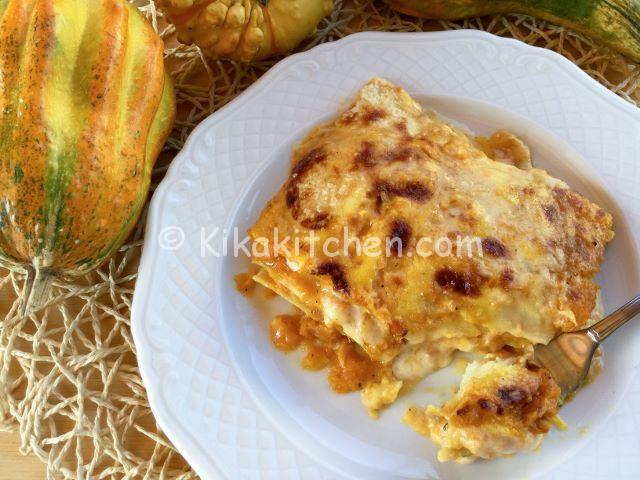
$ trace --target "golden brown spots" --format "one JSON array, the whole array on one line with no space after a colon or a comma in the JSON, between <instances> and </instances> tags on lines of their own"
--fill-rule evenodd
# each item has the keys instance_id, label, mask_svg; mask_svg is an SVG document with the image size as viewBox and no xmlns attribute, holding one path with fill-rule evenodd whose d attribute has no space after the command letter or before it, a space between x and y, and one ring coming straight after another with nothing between
<instances>
[{"instance_id":1,"label":"golden brown spots","mask_svg":"<svg viewBox=\"0 0 640 480\"><path fill-rule=\"evenodd\" d=\"M395 129L404 135L404 136L409 137L408 131L407 124L406 120L400 120L394 124Z\"/></svg>"},{"instance_id":2,"label":"golden brown spots","mask_svg":"<svg viewBox=\"0 0 640 480\"><path fill-rule=\"evenodd\" d=\"M568 297L571 301L575 302L579 302L581 300L582 296L581 292L576 288L571 286L568 290Z\"/></svg>"},{"instance_id":3,"label":"golden brown spots","mask_svg":"<svg viewBox=\"0 0 640 480\"><path fill-rule=\"evenodd\" d=\"M470 412L471 408L469 405L466 405L460 408L456 411L456 415L461 416L465 416Z\"/></svg>"},{"instance_id":4,"label":"golden brown spots","mask_svg":"<svg viewBox=\"0 0 640 480\"><path fill-rule=\"evenodd\" d=\"M343 266L335 262L324 262L318 266L316 270L311 273L317 275L329 275L333 283L334 290L347 294L349 293L349 285L344 270Z\"/></svg>"},{"instance_id":5,"label":"golden brown spots","mask_svg":"<svg viewBox=\"0 0 640 480\"><path fill-rule=\"evenodd\" d=\"M409 160L413 157L416 152L412 147L406 146L399 146L387 152L386 158L388 162L404 162Z\"/></svg>"},{"instance_id":6,"label":"golden brown spots","mask_svg":"<svg viewBox=\"0 0 640 480\"><path fill-rule=\"evenodd\" d=\"M574 314L578 325L584 325L589 320L595 305L595 299L599 288L593 282L576 279L571 279L569 282L571 286L568 292L569 307ZM571 322L566 324L559 323L558 325L564 330L575 329L575 325Z\"/></svg>"},{"instance_id":7,"label":"golden brown spots","mask_svg":"<svg viewBox=\"0 0 640 480\"><path fill-rule=\"evenodd\" d=\"M296 164L292 169L285 195L285 201L287 206L291 211L293 218L301 222L305 228L317 229L324 228L328 222L329 218L328 214L320 213L310 219L300 219L301 213L301 209L300 204L301 196L299 188L299 184L304 177L315 165L324 161L327 156L324 147L317 147L306 153ZM304 226L304 222L310 226Z\"/></svg>"},{"instance_id":8,"label":"golden brown spots","mask_svg":"<svg viewBox=\"0 0 640 480\"><path fill-rule=\"evenodd\" d=\"M477 395L469 396L464 403L458 405L454 416L449 419L455 426L476 426L488 422L495 422L495 416L508 415L512 420L525 427L534 433L544 433L550 428L550 419L557 411L560 389L553 381L548 371L535 367L531 368L527 365L526 376L521 384L512 385L498 385Z\"/></svg>"},{"instance_id":9,"label":"golden brown spots","mask_svg":"<svg viewBox=\"0 0 640 480\"><path fill-rule=\"evenodd\" d=\"M429 187L419 182L411 181L397 184L386 181L380 180L375 182L374 187L373 194L376 199L376 210L380 211L383 202L391 199L394 197L404 197L421 203L431 198L432 193Z\"/></svg>"},{"instance_id":10,"label":"golden brown spots","mask_svg":"<svg viewBox=\"0 0 640 480\"><path fill-rule=\"evenodd\" d=\"M483 253L486 253L491 256L498 258L503 258L508 256L508 252L507 248L503 243L498 240L494 238L489 237L482 239L481 244L483 249Z\"/></svg>"},{"instance_id":11,"label":"golden brown spots","mask_svg":"<svg viewBox=\"0 0 640 480\"><path fill-rule=\"evenodd\" d=\"M408 334L408 330L404 324L400 321L396 320L392 320L389 325L389 330L394 339L398 340L402 340Z\"/></svg>"},{"instance_id":12,"label":"golden brown spots","mask_svg":"<svg viewBox=\"0 0 640 480\"><path fill-rule=\"evenodd\" d=\"M536 372L540 370L540 367L537 365L529 361L527 361L525 365L526 369L533 372Z\"/></svg>"},{"instance_id":13,"label":"golden brown spots","mask_svg":"<svg viewBox=\"0 0 640 480\"><path fill-rule=\"evenodd\" d=\"M597 264L597 258L598 252L594 247L592 241L580 235L574 235L572 236L568 236L563 243L563 248L567 257L567 263L574 268L578 267L582 264L587 265L593 265Z\"/></svg>"},{"instance_id":14,"label":"golden brown spots","mask_svg":"<svg viewBox=\"0 0 640 480\"><path fill-rule=\"evenodd\" d=\"M403 219L395 219L391 225L391 231L388 239L388 243L390 250L390 252L396 255L402 255L403 251L408 247L408 244L412 231L411 227L407 221Z\"/></svg>"},{"instance_id":15,"label":"golden brown spots","mask_svg":"<svg viewBox=\"0 0 640 480\"><path fill-rule=\"evenodd\" d=\"M556 208L554 206L550 205L544 205L543 208L544 214L546 218L550 223L554 223L557 220L558 216L558 212Z\"/></svg>"},{"instance_id":16,"label":"golden brown spots","mask_svg":"<svg viewBox=\"0 0 640 480\"><path fill-rule=\"evenodd\" d=\"M305 228L312 230L317 230L325 228L330 223L331 217L328 213L322 212L317 214L313 217L300 220L300 224Z\"/></svg>"},{"instance_id":17,"label":"golden brown spots","mask_svg":"<svg viewBox=\"0 0 640 480\"><path fill-rule=\"evenodd\" d=\"M502 402L509 404L520 402L528 397L527 391L522 388L518 387L504 387L498 389L498 394Z\"/></svg>"},{"instance_id":18,"label":"golden brown spots","mask_svg":"<svg viewBox=\"0 0 640 480\"><path fill-rule=\"evenodd\" d=\"M496 404L488 398L481 397L473 402L472 400L456 410L456 414L458 418L454 420L454 424L472 425L476 425L486 421L491 421L493 414L501 415L505 412L502 406Z\"/></svg>"},{"instance_id":19,"label":"golden brown spots","mask_svg":"<svg viewBox=\"0 0 640 480\"><path fill-rule=\"evenodd\" d=\"M450 290L462 295L469 296L478 296L480 293L480 289L485 279L476 273L456 271L448 267L443 267L435 274L435 279L439 286L445 290Z\"/></svg>"},{"instance_id":20,"label":"golden brown spots","mask_svg":"<svg viewBox=\"0 0 640 480\"><path fill-rule=\"evenodd\" d=\"M561 212L565 213L573 211L578 216L588 215L589 211L589 202L579 194L566 188L555 187L553 191L554 198L559 206Z\"/></svg>"},{"instance_id":21,"label":"golden brown spots","mask_svg":"<svg viewBox=\"0 0 640 480\"><path fill-rule=\"evenodd\" d=\"M501 272L500 279L500 284L502 288L507 289L511 287L515 279L513 270L507 267Z\"/></svg>"},{"instance_id":22,"label":"golden brown spots","mask_svg":"<svg viewBox=\"0 0 640 480\"><path fill-rule=\"evenodd\" d=\"M347 224L349 228L349 232L353 232L357 237L361 237L365 236L367 231L369 230L371 226L366 216L356 215L352 215L347 220Z\"/></svg>"},{"instance_id":23,"label":"golden brown spots","mask_svg":"<svg viewBox=\"0 0 640 480\"><path fill-rule=\"evenodd\" d=\"M355 158L355 162L357 166L363 166L367 168L373 167L375 163L375 159L374 157L375 153L375 149L374 144L368 141L362 142L360 150L356 153Z\"/></svg>"},{"instance_id":24,"label":"golden brown spots","mask_svg":"<svg viewBox=\"0 0 640 480\"><path fill-rule=\"evenodd\" d=\"M367 124L376 122L381 119L386 118L387 112L381 109L377 108L369 107L365 107L362 117L363 122Z\"/></svg>"},{"instance_id":25,"label":"golden brown spots","mask_svg":"<svg viewBox=\"0 0 640 480\"><path fill-rule=\"evenodd\" d=\"M287 188L285 201L287 206L291 209L295 209L299 199L299 190L297 182L290 181ZM295 219L295 214L294 217Z\"/></svg>"},{"instance_id":26,"label":"golden brown spots","mask_svg":"<svg viewBox=\"0 0 640 480\"><path fill-rule=\"evenodd\" d=\"M325 160L327 155L323 147L318 147L311 150L304 155L302 157L296 164L292 169L291 173L291 177L293 178L304 175L306 173L315 165Z\"/></svg>"}]
</instances>

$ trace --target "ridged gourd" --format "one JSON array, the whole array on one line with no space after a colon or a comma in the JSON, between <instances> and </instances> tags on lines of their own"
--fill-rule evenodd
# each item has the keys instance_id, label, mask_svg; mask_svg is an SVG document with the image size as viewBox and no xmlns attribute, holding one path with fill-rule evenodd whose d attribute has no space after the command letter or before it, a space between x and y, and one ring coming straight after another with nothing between
<instances>
[{"instance_id":1,"label":"ridged gourd","mask_svg":"<svg viewBox=\"0 0 640 480\"><path fill-rule=\"evenodd\" d=\"M582 33L626 55L635 62L640 62L640 0L384 0L394 8L409 15L438 20L455 20L479 16L503 14L524 14L543 19Z\"/></svg>"},{"instance_id":2,"label":"ridged gourd","mask_svg":"<svg viewBox=\"0 0 640 480\"><path fill-rule=\"evenodd\" d=\"M175 116L175 96L171 80L165 68L163 42L138 10L123 0L0 0L0 264L27 274L21 313L27 314L39 308L46 299L52 279L59 275L81 275L99 266L121 246L136 223L148 194L152 168L172 127Z\"/></svg>"}]
</instances>

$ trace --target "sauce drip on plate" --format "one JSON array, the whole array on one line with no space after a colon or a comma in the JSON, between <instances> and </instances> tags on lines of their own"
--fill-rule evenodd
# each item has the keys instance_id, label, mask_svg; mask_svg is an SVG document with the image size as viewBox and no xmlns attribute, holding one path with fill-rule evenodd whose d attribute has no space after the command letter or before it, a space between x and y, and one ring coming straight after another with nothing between
<instances>
[{"instance_id":1,"label":"sauce drip on plate","mask_svg":"<svg viewBox=\"0 0 640 480\"><path fill-rule=\"evenodd\" d=\"M301 361L301 365L304 369L317 371L328 367L328 381L331 388L338 393L347 393L360 390L372 383L379 382L389 368L381 363L372 360L359 350L359 346L352 342L337 329L326 325L304 315L277 315L272 321L270 327L271 340L274 346L284 352L291 352L302 346L306 353Z\"/></svg>"}]
</instances>

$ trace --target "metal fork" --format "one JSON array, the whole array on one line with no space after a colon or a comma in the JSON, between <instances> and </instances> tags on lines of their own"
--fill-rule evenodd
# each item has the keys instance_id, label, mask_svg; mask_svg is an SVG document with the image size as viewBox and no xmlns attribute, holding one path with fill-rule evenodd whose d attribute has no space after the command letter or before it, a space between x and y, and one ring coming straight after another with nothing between
<instances>
[{"instance_id":1,"label":"metal fork","mask_svg":"<svg viewBox=\"0 0 640 480\"><path fill-rule=\"evenodd\" d=\"M534 349L534 362L550 371L554 379L561 389L563 398L576 390L584 381L589 371L593 356L599 345L612 333L631 319L640 313L640 294L622 307L589 328L574 332L564 333L558 336L547 345L539 345Z\"/></svg>"}]
</instances>

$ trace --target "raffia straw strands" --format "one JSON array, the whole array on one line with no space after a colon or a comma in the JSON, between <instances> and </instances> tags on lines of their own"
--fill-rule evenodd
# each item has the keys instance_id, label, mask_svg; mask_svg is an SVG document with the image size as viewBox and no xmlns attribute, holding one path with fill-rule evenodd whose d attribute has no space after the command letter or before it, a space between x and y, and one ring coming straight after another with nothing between
<instances>
[{"instance_id":1,"label":"raffia straw strands","mask_svg":"<svg viewBox=\"0 0 640 480\"><path fill-rule=\"evenodd\" d=\"M135 347L131 339L129 316L145 220L143 215L140 224L117 255L95 272L80 279L58 281L46 310L28 318L19 318L16 313L24 276L0 269L0 305L4 306L0 328L0 430L19 430L22 443L21 452L34 454L47 464L48 477L52 479L193 479L197 477L159 430L154 422L136 364ZM576 33L524 16L502 16L453 22L425 21L397 14L381 2L364 0L338 0L331 16L319 26L317 34L303 45L303 49L365 30L411 31L466 28L480 29L558 51L576 63L590 75L628 101L636 104L640 98L638 66ZM180 116L154 173L154 186L160 181L172 157L182 146L195 125L234 98L274 64L274 60L245 65L222 61L206 62L196 47L175 44L173 27L167 25L151 0L136 0L137 4L167 43L166 56L177 88Z\"/></svg>"}]
</instances>

